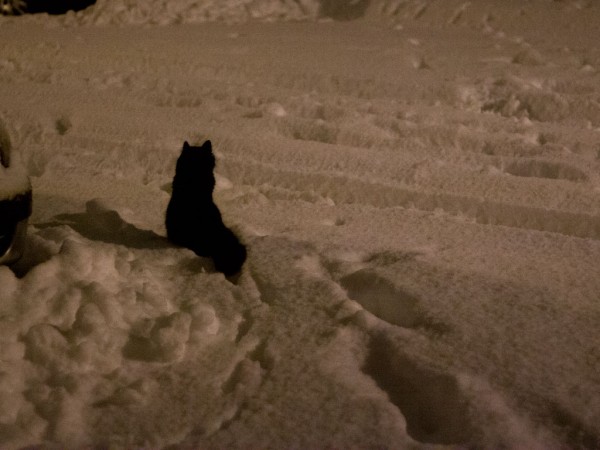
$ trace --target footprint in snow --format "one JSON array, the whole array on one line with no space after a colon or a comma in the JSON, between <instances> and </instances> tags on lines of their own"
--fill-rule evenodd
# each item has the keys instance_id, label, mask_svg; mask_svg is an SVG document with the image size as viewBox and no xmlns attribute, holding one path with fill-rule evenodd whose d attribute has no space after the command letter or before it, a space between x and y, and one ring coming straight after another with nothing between
<instances>
[{"instance_id":1,"label":"footprint in snow","mask_svg":"<svg viewBox=\"0 0 600 450\"><path fill-rule=\"evenodd\" d=\"M474 432L468 399L455 376L437 370L405 354L386 335L382 334L372 338L362 371L376 382L380 389L386 392L390 401L399 408L406 421L408 434L414 439L422 443L450 445L464 445L473 439Z\"/></svg>"},{"instance_id":2,"label":"footprint in snow","mask_svg":"<svg viewBox=\"0 0 600 450\"><path fill-rule=\"evenodd\" d=\"M363 308L379 318L394 325L408 328L412 328L425 324L425 318L419 308L419 299L408 292L396 286L388 280L380 276L369 269L363 269L343 277L340 281L341 286L345 289L349 298L359 303Z\"/></svg>"}]
</instances>

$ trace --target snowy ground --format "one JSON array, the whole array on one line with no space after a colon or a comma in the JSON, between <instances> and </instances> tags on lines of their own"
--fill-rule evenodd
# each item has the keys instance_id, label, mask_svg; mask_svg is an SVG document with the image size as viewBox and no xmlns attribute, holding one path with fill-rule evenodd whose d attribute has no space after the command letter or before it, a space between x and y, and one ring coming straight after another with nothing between
<instances>
[{"instance_id":1,"label":"snowy ground","mask_svg":"<svg viewBox=\"0 0 600 450\"><path fill-rule=\"evenodd\" d=\"M600 447L600 33L600 6L586 1L354 2L347 18L334 2L279 2L279 11L216 18L223 22L178 24L128 2L99 1L98 8L61 18L0 18L0 113L32 179L35 200L26 255L14 271L0 266L0 447L82 448L413 448L462 447L547 449ZM212 270L211 262L167 243L163 223L175 160L185 139L198 143L210 137L217 152L217 200L226 220L247 243L250 257L236 285ZM250 17L294 19L299 4L305 22L248 22Z\"/></svg>"}]
</instances>

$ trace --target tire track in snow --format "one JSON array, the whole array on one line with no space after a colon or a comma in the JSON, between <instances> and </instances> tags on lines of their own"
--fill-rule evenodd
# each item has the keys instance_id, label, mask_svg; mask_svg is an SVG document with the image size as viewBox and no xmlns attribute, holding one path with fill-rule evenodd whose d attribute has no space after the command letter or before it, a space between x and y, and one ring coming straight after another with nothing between
<instances>
[{"instance_id":1,"label":"tire track in snow","mask_svg":"<svg viewBox=\"0 0 600 450\"><path fill-rule=\"evenodd\" d=\"M527 205L511 204L480 197L450 194L442 192L431 192L386 184L375 183L364 180L333 174L297 172L287 171L248 161L240 162L227 160L219 167L227 176L242 184L257 186L275 186L302 192L309 186L321 197L339 203L351 204L355 203L383 208L395 207L412 208L427 211L442 210L448 214L465 217L480 224L512 227L545 232L553 232L583 238L600 239L600 216L581 212L572 212Z\"/></svg>"},{"instance_id":2,"label":"tire track in snow","mask_svg":"<svg viewBox=\"0 0 600 450\"><path fill-rule=\"evenodd\" d=\"M501 165L501 170L505 173L520 177L525 177L540 178L554 180L566 180L576 182L585 182L589 180L588 175L583 171L577 168L561 162L550 161L546 160L523 158L524 159L514 160Z\"/></svg>"}]
</instances>

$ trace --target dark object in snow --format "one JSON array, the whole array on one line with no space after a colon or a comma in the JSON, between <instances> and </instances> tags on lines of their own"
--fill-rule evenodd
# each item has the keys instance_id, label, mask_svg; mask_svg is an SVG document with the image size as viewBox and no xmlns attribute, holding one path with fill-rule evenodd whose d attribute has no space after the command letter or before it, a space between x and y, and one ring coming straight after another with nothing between
<instances>
[{"instance_id":1,"label":"dark object in snow","mask_svg":"<svg viewBox=\"0 0 600 450\"><path fill-rule=\"evenodd\" d=\"M0 0L0 12L4 15L19 15L27 13L45 13L57 15L66 13L71 10L77 11L82 10L94 4L96 0Z\"/></svg>"},{"instance_id":2,"label":"dark object in snow","mask_svg":"<svg viewBox=\"0 0 600 450\"><path fill-rule=\"evenodd\" d=\"M201 147L191 146L185 141L181 154L177 160L175 176L173 180L172 195L166 211L166 226L168 239L175 244L186 247L194 251L197 255L212 258L216 269L228 276L234 275L240 271L247 255L245 247L231 230L224 225L219 209L215 204L212 197L215 184L215 178L213 172L215 165L215 158L212 152L212 146L210 141L206 141Z\"/></svg>"},{"instance_id":3,"label":"dark object in snow","mask_svg":"<svg viewBox=\"0 0 600 450\"><path fill-rule=\"evenodd\" d=\"M10 264L19 259L22 255L25 243L28 218L31 214L32 196L31 189L8 199L0 199L0 264Z\"/></svg>"}]
</instances>

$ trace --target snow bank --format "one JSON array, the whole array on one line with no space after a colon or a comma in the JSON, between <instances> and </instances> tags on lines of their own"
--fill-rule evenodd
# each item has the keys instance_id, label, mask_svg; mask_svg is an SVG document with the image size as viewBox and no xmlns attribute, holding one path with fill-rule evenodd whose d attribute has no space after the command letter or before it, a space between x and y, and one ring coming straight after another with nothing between
<instances>
[{"instance_id":1,"label":"snow bank","mask_svg":"<svg viewBox=\"0 0 600 450\"><path fill-rule=\"evenodd\" d=\"M384 19L389 22L396 23L406 20L415 20L424 23L450 25L470 25L492 32L498 28L514 26L515 17L519 25L536 21L529 14L537 8L547 8L554 16L559 17L562 9L579 10L595 6L588 0L572 0L556 5L550 0L534 0L525 5L517 0L506 0L500 9L493 0L479 0L475 1L451 0L441 3L418 0L202 0L97 0L93 6L76 13L70 12L65 16L52 18L51 23L67 25L84 24L107 25L119 25L134 24L139 25L217 22L237 23L255 20L264 21L291 21L324 19L344 21L366 18Z\"/></svg>"},{"instance_id":2,"label":"snow bank","mask_svg":"<svg viewBox=\"0 0 600 450\"><path fill-rule=\"evenodd\" d=\"M138 250L133 252L106 244L93 244L81 239L66 226L59 226L32 237L31 245L39 246L35 258L50 258L38 265L19 281L7 267L0 267L0 301L1 359L14 368L0 380L3 428L0 434L2 446L18 447L43 436L42 431L50 427L60 440L74 447L91 444L84 420L95 409L110 410L112 404L122 408L143 402L161 387L143 367L162 369L181 360L187 352L201 353L208 344L215 345L215 340L234 340L240 317L228 308L235 304L235 290L225 281L203 273L195 258L177 261L170 250ZM79 230L85 234L101 229L107 238L115 232L133 246L133 237L128 238L119 214L104 207L99 202L91 201L88 205L88 222L81 222ZM183 273L196 273L197 282L192 285L168 268L171 264L182 264ZM162 238L141 233L133 236L150 248L154 239L161 249ZM161 265L167 269L162 278L156 270ZM25 259L21 264L33 264Z\"/></svg>"},{"instance_id":3,"label":"snow bank","mask_svg":"<svg viewBox=\"0 0 600 450\"><path fill-rule=\"evenodd\" d=\"M84 23L105 24L125 23L132 24L149 24L190 23L216 21L237 22L252 19L280 19L285 20L305 18L310 13L311 5L309 0L307 7L301 2L287 1L287 2L268 0L238 0L230 1L206 0L201 2L190 0L180 0L176 2L163 1L135 2L124 0L100 0L89 11L81 14L81 19Z\"/></svg>"},{"instance_id":4,"label":"snow bank","mask_svg":"<svg viewBox=\"0 0 600 450\"><path fill-rule=\"evenodd\" d=\"M25 18L24 20L65 25L144 25L162 25L182 23L191 23L218 22L236 23L252 20L281 21L313 19L319 17L319 2L315 0L234 0L221 1L217 0L204 0L200 1L190 0L167 1L161 0L140 1L132 0L98 0L95 4L84 10L75 13L71 11L64 15L41 19L45 14Z\"/></svg>"}]
</instances>

